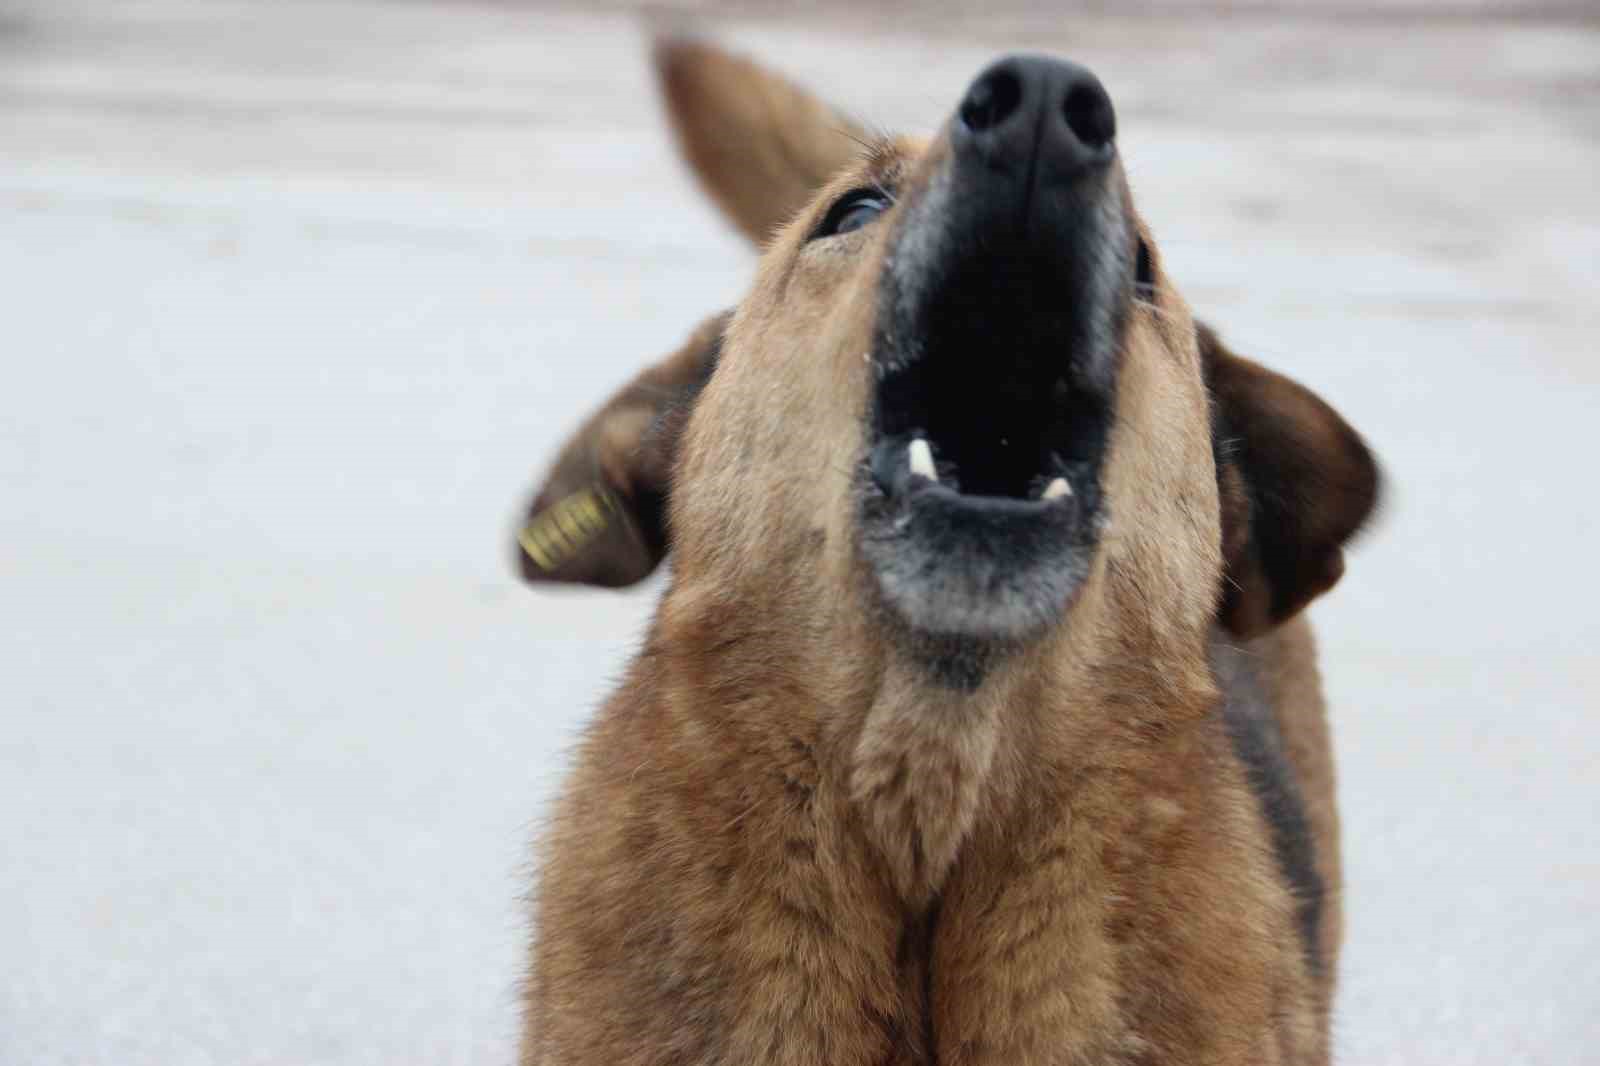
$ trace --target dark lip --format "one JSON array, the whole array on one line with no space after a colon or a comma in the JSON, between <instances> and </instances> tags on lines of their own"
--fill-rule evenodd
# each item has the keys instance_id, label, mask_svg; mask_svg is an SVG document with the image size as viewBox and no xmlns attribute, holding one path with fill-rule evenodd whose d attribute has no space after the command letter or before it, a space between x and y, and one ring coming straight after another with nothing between
<instances>
[{"instance_id":1,"label":"dark lip","mask_svg":"<svg viewBox=\"0 0 1600 1066\"><path fill-rule=\"evenodd\" d=\"M963 493L959 489L918 475L907 475L887 489L869 474L868 512L881 527L873 532L885 537L928 536L952 541L974 537L1027 535L1032 540L1047 540L1064 533L1068 540L1097 511L1097 489L1089 499L1077 493L1049 500ZM946 524L942 530L919 531L911 527L919 521L938 521ZM882 521L890 522L891 528L881 528Z\"/></svg>"},{"instance_id":2,"label":"dark lip","mask_svg":"<svg viewBox=\"0 0 1600 1066\"><path fill-rule=\"evenodd\" d=\"M963 492L958 486L910 472L907 439L878 439L870 449L861 471L862 496L875 519L894 518L902 519L913 513L934 512L954 520L969 520L975 523L1021 523L1069 519L1074 525L1098 512L1099 494L1097 463L1060 464L1038 478L1046 483L1058 477L1075 487L1068 494L1051 499Z\"/></svg>"},{"instance_id":3,"label":"dark lip","mask_svg":"<svg viewBox=\"0 0 1600 1066\"><path fill-rule=\"evenodd\" d=\"M1070 497L1049 500L962 493L959 489L918 476L909 478L904 494L907 500L914 503L923 497L927 497L930 505L953 509L967 509L976 514L987 514L1010 519L1029 519L1048 515L1074 507L1074 499Z\"/></svg>"}]
</instances>

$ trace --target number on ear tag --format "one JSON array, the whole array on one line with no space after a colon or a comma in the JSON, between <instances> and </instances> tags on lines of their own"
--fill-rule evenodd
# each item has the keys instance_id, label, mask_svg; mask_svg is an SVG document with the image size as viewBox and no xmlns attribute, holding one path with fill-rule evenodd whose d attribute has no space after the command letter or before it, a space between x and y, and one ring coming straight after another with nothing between
<instances>
[{"instance_id":1,"label":"number on ear tag","mask_svg":"<svg viewBox=\"0 0 1600 1066\"><path fill-rule=\"evenodd\" d=\"M578 490L534 515L518 535L518 541L525 553L543 572L552 572L568 563L603 534L620 510L619 504L612 492L603 485L595 484Z\"/></svg>"}]
</instances>

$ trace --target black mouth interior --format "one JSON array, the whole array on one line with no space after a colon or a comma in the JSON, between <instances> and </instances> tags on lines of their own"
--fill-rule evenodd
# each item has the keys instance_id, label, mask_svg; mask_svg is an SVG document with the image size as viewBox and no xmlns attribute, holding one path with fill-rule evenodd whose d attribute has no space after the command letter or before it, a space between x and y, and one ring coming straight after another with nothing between
<instances>
[{"instance_id":1,"label":"black mouth interior","mask_svg":"<svg viewBox=\"0 0 1600 1066\"><path fill-rule=\"evenodd\" d=\"M905 447L918 438L928 441L941 484L964 495L1030 500L1039 498L1053 479L1067 478L1069 486L1092 466L1105 440L1108 409L1104 392L1086 385L1074 371L1075 314L1032 308L1024 330L997 328L993 306L970 306L977 301L947 298L938 302L925 325L922 349L912 357L890 362L877 387L874 415L880 441L899 445L890 449L904 463Z\"/></svg>"},{"instance_id":2,"label":"black mouth interior","mask_svg":"<svg viewBox=\"0 0 1600 1066\"><path fill-rule=\"evenodd\" d=\"M941 483L965 495L1036 499L1055 477L1069 478L1093 458L1104 428L1104 407L1087 391L1074 388L1065 372L1067 357L999 351L925 358L886 376L878 391L877 422L882 438L906 444L917 438L928 440Z\"/></svg>"}]
</instances>

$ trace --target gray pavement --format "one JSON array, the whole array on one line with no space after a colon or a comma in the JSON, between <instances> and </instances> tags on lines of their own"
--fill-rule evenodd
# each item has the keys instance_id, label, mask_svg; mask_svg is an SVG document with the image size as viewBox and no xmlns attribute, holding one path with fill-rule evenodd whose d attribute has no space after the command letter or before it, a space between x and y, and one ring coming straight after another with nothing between
<instances>
[{"instance_id":1,"label":"gray pavement","mask_svg":"<svg viewBox=\"0 0 1600 1066\"><path fill-rule=\"evenodd\" d=\"M625 6L0 1L0 598L0 1065L506 1063L512 1056L531 840L572 738L635 644L654 594L533 595L506 566L507 536L523 493L571 423L614 384L741 292L751 258L701 202L671 157L644 69L639 17ZM1335 594L1317 608L1343 775L1350 931L1337 1028L1341 1061L1368 1065L1600 1062L1600 701L1596 695L1600 280L1600 19L1589 4L1414 3L1383 17L1315 0L1285 17L1183 2L1160 14L1046 16L1014 4L987 14L889 15L861 5L727 17L702 4L675 5L884 126L930 129L985 59L1018 45L1067 53L1094 66L1116 97L1133 182L1180 286L1237 346L1311 383L1368 433L1389 467L1390 503Z\"/></svg>"}]
</instances>

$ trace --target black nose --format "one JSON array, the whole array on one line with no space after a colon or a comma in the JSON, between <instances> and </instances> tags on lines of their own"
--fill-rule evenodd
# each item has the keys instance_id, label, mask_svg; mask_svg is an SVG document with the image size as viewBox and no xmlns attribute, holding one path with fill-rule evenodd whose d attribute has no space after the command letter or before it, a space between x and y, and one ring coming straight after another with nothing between
<instances>
[{"instance_id":1,"label":"black nose","mask_svg":"<svg viewBox=\"0 0 1600 1066\"><path fill-rule=\"evenodd\" d=\"M969 150L993 166L1046 164L1049 169L1066 174L1109 161L1113 153L1115 115L1109 96L1093 73L1075 63L1043 57L1011 56L995 62L975 79L959 106L951 140L958 152Z\"/></svg>"}]
</instances>

